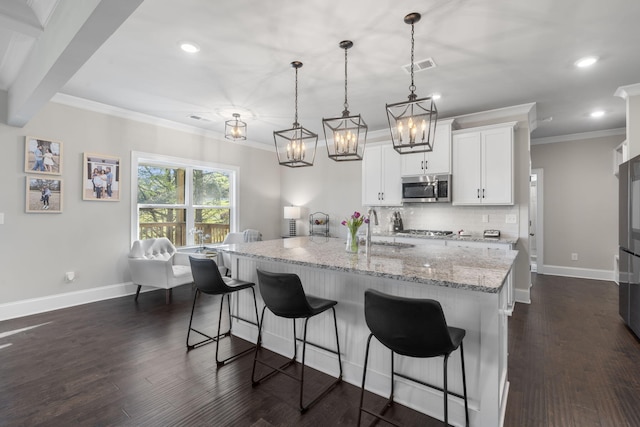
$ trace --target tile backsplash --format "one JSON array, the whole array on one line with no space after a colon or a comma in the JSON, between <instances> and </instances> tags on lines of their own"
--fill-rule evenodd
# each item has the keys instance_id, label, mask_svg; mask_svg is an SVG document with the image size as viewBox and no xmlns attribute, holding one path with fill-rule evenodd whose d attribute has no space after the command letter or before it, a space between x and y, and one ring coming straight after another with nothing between
<instances>
[{"instance_id":1,"label":"tile backsplash","mask_svg":"<svg viewBox=\"0 0 640 427\"><path fill-rule=\"evenodd\" d=\"M460 206L453 206L449 204L427 203L423 204L408 204L401 207L382 207L377 209L380 225L373 227L375 232L387 231L392 220L392 213L400 212L403 222L404 229L441 230L449 230L456 233L460 230L464 230L479 236L486 229L498 229L504 237L517 237L520 219L517 206L494 206L490 207ZM516 222L507 223L507 219L511 220Z\"/></svg>"}]
</instances>

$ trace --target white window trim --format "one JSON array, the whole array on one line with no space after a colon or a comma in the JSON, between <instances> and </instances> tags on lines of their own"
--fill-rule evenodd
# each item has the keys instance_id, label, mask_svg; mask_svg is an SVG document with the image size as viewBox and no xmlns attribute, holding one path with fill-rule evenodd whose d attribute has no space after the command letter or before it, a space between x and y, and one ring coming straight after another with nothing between
<instances>
[{"instance_id":1,"label":"white window trim","mask_svg":"<svg viewBox=\"0 0 640 427\"><path fill-rule=\"evenodd\" d=\"M131 151L131 175L130 179L131 213L131 226L130 228L131 244L138 239L139 233L137 205L138 173L138 167L140 163L150 163L160 165L190 167L200 167L204 169L220 169L232 171L230 186L230 201L232 206L230 220L230 231L237 231L238 227L239 209L238 204L239 196L240 168L236 166L190 159L176 157L144 152ZM186 199L191 203L191 177L189 176L186 183L187 189Z\"/></svg>"}]
</instances>

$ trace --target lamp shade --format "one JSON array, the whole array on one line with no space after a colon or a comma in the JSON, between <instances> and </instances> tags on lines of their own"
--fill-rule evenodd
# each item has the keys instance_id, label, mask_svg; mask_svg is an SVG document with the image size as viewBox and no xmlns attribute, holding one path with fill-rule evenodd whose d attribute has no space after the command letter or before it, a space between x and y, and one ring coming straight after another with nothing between
<instances>
[{"instance_id":1,"label":"lamp shade","mask_svg":"<svg viewBox=\"0 0 640 427\"><path fill-rule=\"evenodd\" d=\"M301 216L300 207L294 206L285 206L284 209L284 218L287 219L300 219Z\"/></svg>"}]
</instances>

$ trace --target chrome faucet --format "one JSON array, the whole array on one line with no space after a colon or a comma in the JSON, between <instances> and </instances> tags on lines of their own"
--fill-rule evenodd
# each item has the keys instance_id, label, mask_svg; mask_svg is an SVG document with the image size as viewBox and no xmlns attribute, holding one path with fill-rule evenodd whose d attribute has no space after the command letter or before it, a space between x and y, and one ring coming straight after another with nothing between
<instances>
[{"instance_id":1,"label":"chrome faucet","mask_svg":"<svg viewBox=\"0 0 640 427\"><path fill-rule=\"evenodd\" d=\"M375 225L379 225L377 213L375 209L371 208L369 208L367 212L367 216L369 221L367 223L366 233L365 250L366 254L369 254L370 249L371 245L371 215L373 214Z\"/></svg>"}]
</instances>

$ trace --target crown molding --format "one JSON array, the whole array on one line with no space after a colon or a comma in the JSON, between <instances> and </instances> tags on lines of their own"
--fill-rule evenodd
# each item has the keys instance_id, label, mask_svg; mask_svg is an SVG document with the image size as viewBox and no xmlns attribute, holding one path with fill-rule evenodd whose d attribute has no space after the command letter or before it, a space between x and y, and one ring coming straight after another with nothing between
<instances>
[{"instance_id":1,"label":"crown molding","mask_svg":"<svg viewBox=\"0 0 640 427\"><path fill-rule=\"evenodd\" d=\"M640 83L636 83L638 84L634 84L625 86L621 86L615 91L614 96L617 96L626 100L629 98L627 97L640 95Z\"/></svg>"},{"instance_id":2,"label":"crown molding","mask_svg":"<svg viewBox=\"0 0 640 427\"><path fill-rule=\"evenodd\" d=\"M473 124L484 121L501 120L512 117L526 114L530 133L537 127L537 117L536 102L530 103L484 111L470 114L452 117L458 125L463 127L468 124Z\"/></svg>"},{"instance_id":3,"label":"crown molding","mask_svg":"<svg viewBox=\"0 0 640 427\"><path fill-rule=\"evenodd\" d=\"M539 145L552 143L574 141L605 137L619 135L626 135L626 128L617 128L615 129L603 130L590 132L578 133L565 135L531 139L531 145Z\"/></svg>"},{"instance_id":4,"label":"crown molding","mask_svg":"<svg viewBox=\"0 0 640 427\"><path fill-rule=\"evenodd\" d=\"M180 123L165 119L159 118L125 109L61 93L57 93L51 100L51 102L60 104L80 109L94 112L156 126L214 139L226 143L252 147L268 151L275 152L275 147L250 140L234 141L226 139L223 133L216 131L204 129Z\"/></svg>"}]
</instances>

